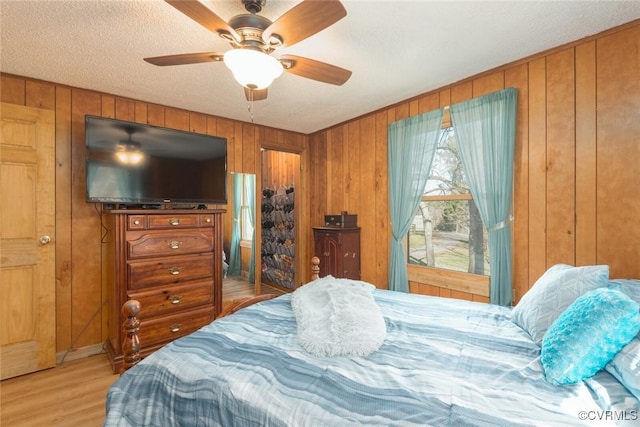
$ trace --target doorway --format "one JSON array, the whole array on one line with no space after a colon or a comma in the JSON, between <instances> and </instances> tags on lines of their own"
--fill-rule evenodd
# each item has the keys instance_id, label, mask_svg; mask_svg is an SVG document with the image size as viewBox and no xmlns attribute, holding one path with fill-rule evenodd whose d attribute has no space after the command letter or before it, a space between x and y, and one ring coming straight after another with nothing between
<instances>
[{"instance_id":1,"label":"doorway","mask_svg":"<svg viewBox=\"0 0 640 427\"><path fill-rule=\"evenodd\" d=\"M260 233L260 247L255 249L260 251L260 271L261 283L286 291L294 291L296 282L296 244L298 240L296 200L296 185L300 180L300 154L264 148L261 155L261 174L260 187L258 191L260 199L258 206L260 210L260 220L256 231ZM256 292L260 292L258 283L256 283Z\"/></svg>"}]
</instances>

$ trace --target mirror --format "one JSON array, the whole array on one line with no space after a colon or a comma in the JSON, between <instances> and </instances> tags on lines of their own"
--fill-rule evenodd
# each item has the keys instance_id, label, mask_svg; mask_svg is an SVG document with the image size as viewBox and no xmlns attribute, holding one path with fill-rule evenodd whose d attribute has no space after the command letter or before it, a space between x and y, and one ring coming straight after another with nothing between
<instances>
[{"instance_id":1,"label":"mirror","mask_svg":"<svg viewBox=\"0 0 640 427\"><path fill-rule=\"evenodd\" d=\"M255 229L256 209L255 205L256 195L256 175L236 172L231 172L232 180L231 193L229 197L228 213L232 215L231 238L229 242L229 248L225 250L225 259L223 291L223 300L228 300L253 295L255 279Z\"/></svg>"}]
</instances>

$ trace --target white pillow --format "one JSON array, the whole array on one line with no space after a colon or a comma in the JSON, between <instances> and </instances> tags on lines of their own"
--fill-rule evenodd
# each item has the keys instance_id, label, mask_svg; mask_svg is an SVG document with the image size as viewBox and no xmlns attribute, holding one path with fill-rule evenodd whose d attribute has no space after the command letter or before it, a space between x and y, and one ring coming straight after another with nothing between
<instances>
[{"instance_id":1,"label":"white pillow","mask_svg":"<svg viewBox=\"0 0 640 427\"><path fill-rule=\"evenodd\" d=\"M620 381L630 392L634 394L636 398L640 400L640 333L616 355L609 364L606 365L605 369Z\"/></svg>"},{"instance_id":2,"label":"white pillow","mask_svg":"<svg viewBox=\"0 0 640 427\"><path fill-rule=\"evenodd\" d=\"M609 282L608 287L614 288L619 290L623 292L632 299L640 304L640 279L611 279Z\"/></svg>"},{"instance_id":3,"label":"white pillow","mask_svg":"<svg viewBox=\"0 0 640 427\"><path fill-rule=\"evenodd\" d=\"M526 293L512 311L512 321L527 332L536 344L541 345L544 335L553 322L578 298L587 292L598 288L607 286L609 275L609 266L603 265L576 267L564 264L557 264L548 269L535 283L531 289Z\"/></svg>"},{"instance_id":4,"label":"white pillow","mask_svg":"<svg viewBox=\"0 0 640 427\"><path fill-rule=\"evenodd\" d=\"M632 393L640 400L640 334L638 334L630 343L621 350L605 368L610 373L615 377ZM640 304L640 280L634 279L615 279L609 281L609 287L623 291L632 299Z\"/></svg>"}]
</instances>

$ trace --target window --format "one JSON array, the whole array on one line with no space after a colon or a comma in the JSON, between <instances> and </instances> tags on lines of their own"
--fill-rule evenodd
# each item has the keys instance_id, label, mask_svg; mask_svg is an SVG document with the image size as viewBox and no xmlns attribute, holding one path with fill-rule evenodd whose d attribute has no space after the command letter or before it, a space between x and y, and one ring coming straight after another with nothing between
<instances>
[{"instance_id":1,"label":"window","mask_svg":"<svg viewBox=\"0 0 640 427\"><path fill-rule=\"evenodd\" d=\"M250 215L251 215L249 201L249 190L248 192L249 180L254 176L247 174L242 174L242 188L241 213L240 218L241 240L241 244L251 246L253 235L254 227L253 227Z\"/></svg>"},{"instance_id":2,"label":"window","mask_svg":"<svg viewBox=\"0 0 640 427\"><path fill-rule=\"evenodd\" d=\"M487 234L467 184L458 150L454 131L452 127L444 128L438 144L427 183L417 212L407 237L407 251L409 264L433 267L488 276L490 272L487 245Z\"/></svg>"}]
</instances>

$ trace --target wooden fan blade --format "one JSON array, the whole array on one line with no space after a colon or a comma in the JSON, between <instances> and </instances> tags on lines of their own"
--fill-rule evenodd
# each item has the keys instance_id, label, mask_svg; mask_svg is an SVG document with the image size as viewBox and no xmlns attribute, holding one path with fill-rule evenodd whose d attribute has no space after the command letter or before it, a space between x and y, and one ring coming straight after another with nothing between
<instances>
[{"instance_id":1,"label":"wooden fan blade","mask_svg":"<svg viewBox=\"0 0 640 427\"><path fill-rule=\"evenodd\" d=\"M194 53L178 54L154 57L144 58L145 61L154 65L161 66L166 66L190 64L209 62L218 62L223 60L223 54L218 52L202 52L200 53Z\"/></svg>"},{"instance_id":2,"label":"wooden fan blade","mask_svg":"<svg viewBox=\"0 0 640 427\"><path fill-rule=\"evenodd\" d=\"M198 1L192 0L164 0L169 4L193 20L209 30L217 34L224 33L228 33L237 41L241 40L241 38L235 30L225 21L208 8Z\"/></svg>"},{"instance_id":3,"label":"wooden fan blade","mask_svg":"<svg viewBox=\"0 0 640 427\"><path fill-rule=\"evenodd\" d=\"M267 88L263 89L251 89L244 87L245 96L248 102L249 101L258 101L263 100L267 98L268 90Z\"/></svg>"},{"instance_id":4,"label":"wooden fan blade","mask_svg":"<svg viewBox=\"0 0 640 427\"><path fill-rule=\"evenodd\" d=\"M277 36L282 40L284 46L290 46L315 34L330 26L346 16L347 12L343 5L337 0L304 0L281 16L266 29L263 33L263 39L268 45L270 37Z\"/></svg>"},{"instance_id":5,"label":"wooden fan blade","mask_svg":"<svg viewBox=\"0 0 640 427\"><path fill-rule=\"evenodd\" d=\"M337 85L343 85L350 77L352 72L348 70L332 65L311 59L292 55L282 55L279 59L283 65L284 69L292 74L330 84Z\"/></svg>"}]
</instances>

